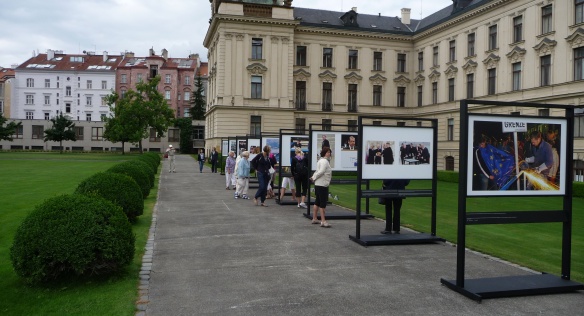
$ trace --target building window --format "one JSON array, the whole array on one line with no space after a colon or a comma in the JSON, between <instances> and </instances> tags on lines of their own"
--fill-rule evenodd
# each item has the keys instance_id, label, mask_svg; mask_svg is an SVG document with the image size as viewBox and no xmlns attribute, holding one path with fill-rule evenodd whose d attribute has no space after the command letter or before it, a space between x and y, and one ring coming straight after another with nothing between
<instances>
[{"instance_id":1,"label":"building window","mask_svg":"<svg viewBox=\"0 0 584 316\"><path fill-rule=\"evenodd\" d=\"M553 28L552 21L552 5L549 5L542 8L542 34L552 32Z\"/></svg>"},{"instance_id":2,"label":"building window","mask_svg":"<svg viewBox=\"0 0 584 316\"><path fill-rule=\"evenodd\" d=\"M86 113L86 121L91 121L92 119L92 114L90 113Z\"/></svg>"},{"instance_id":3,"label":"building window","mask_svg":"<svg viewBox=\"0 0 584 316\"><path fill-rule=\"evenodd\" d=\"M295 103L296 109L301 110L306 110L306 82L304 81L296 81L296 94Z\"/></svg>"},{"instance_id":4,"label":"building window","mask_svg":"<svg viewBox=\"0 0 584 316\"><path fill-rule=\"evenodd\" d=\"M45 95L44 98L44 104L46 105L50 105L50 97L49 95Z\"/></svg>"},{"instance_id":5,"label":"building window","mask_svg":"<svg viewBox=\"0 0 584 316\"><path fill-rule=\"evenodd\" d=\"M456 60L456 42L457 41L453 40L449 42L449 61L452 62Z\"/></svg>"},{"instance_id":6,"label":"building window","mask_svg":"<svg viewBox=\"0 0 584 316\"><path fill-rule=\"evenodd\" d=\"M251 98L257 99L261 99L262 97L262 77L260 76L251 76Z\"/></svg>"},{"instance_id":7,"label":"building window","mask_svg":"<svg viewBox=\"0 0 584 316\"><path fill-rule=\"evenodd\" d=\"M137 75L137 79L138 83L142 83L143 81L143 77L141 73L138 73Z\"/></svg>"},{"instance_id":8,"label":"building window","mask_svg":"<svg viewBox=\"0 0 584 316\"><path fill-rule=\"evenodd\" d=\"M189 91L185 91L184 94L184 99L185 101L189 101L190 99L190 93Z\"/></svg>"},{"instance_id":9,"label":"building window","mask_svg":"<svg viewBox=\"0 0 584 316\"><path fill-rule=\"evenodd\" d=\"M488 69L488 94L491 95L495 94L496 92L496 68L491 68L493 69Z\"/></svg>"},{"instance_id":10,"label":"building window","mask_svg":"<svg viewBox=\"0 0 584 316\"><path fill-rule=\"evenodd\" d=\"M193 139L200 140L201 140L205 139L204 132L205 126L193 126Z\"/></svg>"},{"instance_id":11,"label":"building window","mask_svg":"<svg viewBox=\"0 0 584 316\"><path fill-rule=\"evenodd\" d=\"M50 120L50 114L48 113L44 113L44 119L46 120Z\"/></svg>"},{"instance_id":12,"label":"building window","mask_svg":"<svg viewBox=\"0 0 584 316\"><path fill-rule=\"evenodd\" d=\"M250 135L254 136L258 136L261 135L261 116L251 116L250 119Z\"/></svg>"},{"instance_id":13,"label":"building window","mask_svg":"<svg viewBox=\"0 0 584 316\"><path fill-rule=\"evenodd\" d=\"M101 81L101 89L105 89L103 90L107 89L107 81Z\"/></svg>"},{"instance_id":14,"label":"building window","mask_svg":"<svg viewBox=\"0 0 584 316\"><path fill-rule=\"evenodd\" d=\"M29 88L34 87L34 79L32 78L27 78L26 81L26 87Z\"/></svg>"},{"instance_id":15,"label":"building window","mask_svg":"<svg viewBox=\"0 0 584 316\"><path fill-rule=\"evenodd\" d=\"M580 80L584 79L584 47L579 47L581 48L574 49L574 80Z\"/></svg>"},{"instance_id":16,"label":"building window","mask_svg":"<svg viewBox=\"0 0 584 316\"><path fill-rule=\"evenodd\" d=\"M377 71L381 71L382 69L382 52L374 52L373 64L373 70Z\"/></svg>"},{"instance_id":17,"label":"building window","mask_svg":"<svg viewBox=\"0 0 584 316\"><path fill-rule=\"evenodd\" d=\"M304 118L296 118L295 121L295 129L296 133L300 134L304 134L305 132L306 119Z\"/></svg>"},{"instance_id":18,"label":"building window","mask_svg":"<svg viewBox=\"0 0 584 316\"><path fill-rule=\"evenodd\" d=\"M92 106L92 96L86 96L86 105L88 106Z\"/></svg>"},{"instance_id":19,"label":"building window","mask_svg":"<svg viewBox=\"0 0 584 316\"><path fill-rule=\"evenodd\" d=\"M437 104L438 102L438 95L437 82L433 82L432 85L432 104Z\"/></svg>"},{"instance_id":20,"label":"building window","mask_svg":"<svg viewBox=\"0 0 584 316\"><path fill-rule=\"evenodd\" d=\"M358 67L358 51L356 50L349 50L348 69L357 69Z\"/></svg>"},{"instance_id":21,"label":"building window","mask_svg":"<svg viewBox=\"0 0 584 316\"><path fill-rule=\"evenodd\" d=\"M348 124L347 122L348 127L348 131L358 131L357 120L348 120Z\"/></svg>"},{"instance_id":22,"label":"building window","mask_svg":"<svg viewBox=\"0 0 584 316\"><path fill-rule=\"evenodd\" d=\"M26 117L26 119L34 119L34 112L30 111L29 111L25 113Z\"/></svg>"},{"instance_id":23,"label":"building window","mask_svg":"<svg viewBox=\"0 0 584 316\"><path fill-rule=\"evenodd\" d=\"M381 126L382 122L383 121L375 120L373 122L372 120L372 125L375 126Z\"/></svg>"},{"instance_id":24,"label":"building window","mask_svg":"<svg viewBox=\"0 0 584 316\"><path fill-rule=\"evenodd\" d=\"M173 129L168 129L168 141L171 142L179 142L180 140L180 129L172 128Z\"/></svg>"},{"instance_id":25,"label":"building window","mask_svg":"<svg viewBox=\"0 0 584 316\"><path fill-rule=\"evenodd\" d=\"M30 94L27 94L26 97L26 104L29 105L33 105L34 103L34 95Z\"/></svg>"},{"instance_id":26,"label":"building window","mask_svg":"<svg viewBox=\"0 0 584 316\"><path fill-rule=\"evenodd\" d=\"M32 125L32 139L42 139L43 137L44 131L44 127L41 125Z\"/></svg>"},{"instance_id":27,"label":"building window","mask_svg":"<svg viewBox=\"0 0 584 316\"><path fill-rule=\"evenodd\" d=\"M152 142L159 142L161 141L161 137L160 136L155 128L150 128L149 131L149 141Z\"/></svg>"},{"instance_id":28,"label":"building window","mask_svg":"<svg viewBox=\"0 0 584 316\"><path fill-rule=\"evenodd\" d=\"M189 107L185 107L183 110L183 117L190 117L190 109ZM177 110L177 116L180 116L180 107L178 107Z\"/></svg>"},{"instance_id":29,"label":"building window","mask_svg":"<svg viewBox=\"0 0 584 316\"><path fill-rule=\"evenodd\" d=\"M404 121L399 121L401 122L397 122L397 126L399 127L403 127L407 125L406 124Z\"/></svg>"},{"instance_id":30,"label":"building window","mask_svg":"<svg viewBox=\"0 0 584 316\"><path fill-rule=\"evenodd\" d=\"M166 100L170 100L171 98L171 91L169 90L165 90L165 98Z\"/></svg>"},{"instance_id":31,"label":"building window","mask_svg":"<svg viewBox=\"0 0 584 316\"><path fill-rule=\"evenodd\" d=\"M497 44L497 25L493 25L489 27L488 48L490 50L496 49L498 47Z\"/></svg>"},{"instance_id":32,"label":"building window","mask_svg":"<svg viewBox=\"0 0 584 316\"><path fill-rule=\"evenodd\" d=\"M438 46L434 46L433 49L433 66L438 66L439 62L439 48Z\"/></svg>"},{"instance_id":33,"label":"building window","mask_svg":"<svg viewBox=\"0 0 584 316\"><path fill-rule=\"evenodd\" d=\"M299 66L306 66L307 49L306 46L297 46L296 49L296 65Z\"/></svg>"},{"instance_id":34,"label":"building window","mask_svg":"<svg viewBox=\"0 0 584 316\"><path fill-rule=\"evenodd\" d=\"M331 111L332 109L332 83L326 82L323 83L322 100L322 110L325 111Z\"/></svg>"},{"instance_id":35,"label":"building window","mask_svg":"<svg viewBox=\"0 0 584 316\"><path fill-rule=\"evenodd\" d=\"M445 157L445 170L450 171L454 171L454 157L450 156L446 156L448 157Z\"/></svg>"},{"instance_id":36,"label":"building window","mask_svg":"<svg viewBox=\"0 0 584 316\"><path fill-rule=\"evenodd\" d=\"M417 86L417 103L418 107L421 107L423 104L423 86L419 85L421 86Z\"/></svg>"},{"instance_id":37,"label":"building window","mask_svg":"<svg viewBox=\"0 0 584 316\"><path fill-rule=\"evenodd\" d=\"M76 140L84 140L84 127L80 126L75 126L74 129L75 134L76 138Z\"/></svg>"},{"instance_id":38,"label":"building window","mask_svg":"<svg viewBox=\"0 0 584 316\"><path fill-rule=\"evenodd\" d=\"M157 76L158 74L158 65L150 65L150 78L153 78Z\"/></svg>"},{"instance_id":39,"label":"building window","mask_svg":"<svg viewBox=\"0 0 584 316\"><path fill-rule=\"evenodd\" d=\"M102 96L101 99L101 106L107 106L107 98L104 96Z\"/></svg>"},{"instance_id":40,"label":"building window","mask_svg":"<svg viewBox=\"0 0 584 316\"><path fill-rule=\"evenodd\" d=\"M419 52L418 55L418 71L422 71L424 70L423 61L424 57L424 53L423 52Z\"/></svg>"},{"instance_id":41,"label":"building window","mask_svg":"<svg viewBox=\"0 0 584 316\"><path fill-rule=\"evenodd\" d=\"M348 111L351 112L356 112L357 110L357 84L349 84L348 87Z\"/></svg>"},{"instance_id":42,"label":"building window","mask_svg":"<svg viewBox=\"0 0 584 316\"><path fill-rule=\"evenodd\" d=\"M45 88L50 88L50 79L45 79Z\"/></svg>"},{"instance_id":43,"label":"building window","mask_svg":"<svg viewBox=\"0 0 584 316\"><path fill-rule=\"evenodd\" d=\"M538 109L538 116L545 117L551 116L550 115L549 109Z\"/></svg>"},{"instance_id":44,"label":"building window","mask_svg":"<svg viewBox=\"0 0 584 316\"><path fill-rule=\"evenodd\" d=\"M454 120L453 118L449 118L447 123L448 128L447 133L447 140L449 141L453 141L454 139Z\"/></svg>"},{"instance_id":45,"label":"building window","mask_svg":"<svg viewBox=\"0 0 584 316\"><path fill-rule=\"evenodd\" d=\"M467 55L470 56L474 56L475 54L475 33L469 33L467 37Z\"/></svg>"},{"instance_id":46,"label":"building window","mask_svg":"<svg viewBox=\"0 0 584 316\"><path fill-rule=\"evenodd\" d=\"M165 77L165 84L171 84L171 76L170 74L166 74Z\"/></svg>"},{"instance_id":47,"label":"building window","mask_svg":"<svg viewBox=\"0 0 584 316\"><path fill-rule=\"evenodd\" d=\"M397 71L400 72L406 72L406 54L397 54Z\"/></svg>"},{"instance_id":48,"label":"building window","mask_svg":"<svg viewBox=\"0 0 584 316\"><path fill-rule=\"evenodd\" d=\"M474 97L474 74L467 74L466 81L467 81L466 98L468 98L469 99Z\"/></svg>"},{"instance_id":49,"label":"building window","mask_svg":"<svg viewBox=\"0 0 584 316\"><path fill-rule=\"evenodd\" d=\"M405 107L405 102L406 88L404 87L398 87L397 90L397 107Z\"/></svg>"},{"instance_id":50,"label":"building window","mask_svg":"<svg viewBox=\"0 0 584 316\"><path fill-rule=\"evenodd\" d=\"M322 130L326 131L330 131L332 128L332 120L330 119L322 119Z\"/></svg>"},{"instance_id":51,"label":"building window","mask_svg":"<svg viewBox=\"0 0 584 316\"><path fill-rule=\"evenodd\" d=\"M126 74L122 74L121 77L121 83L127 83L127 76Z\"/></svg>"},{"instance_id":52,"label":"building window","mask_svg":"<svg viewBox=\"0 0 584 316\"><path fill-rule=\"evenodd\" d=\"M373 105L376 106L381 106L382 94L382 86L380 85L373 85Z\"/></svg>"},{"instance_id":53,"label":"building window","mask_svg":"<svg viewBox=\"0 0 584 316\"><path fill-rule=\"evenodd\" d=\"M518 16L513 19L514 30L513 35L513 42L518 42L523 40L522 33L522 16Z\"/></svg>"},{"instance_id":54,"label":"building window","mask_svg":"<svg viewBox=\"0 0 584 316\"><path fill-rule=\"evenodd\" d=\"M87 88L88 89L92 89L92 80L87 80L86 84Z\"/></svg>"},{"instance_id":55,"label":"building window","mask_svg":"<svg viewBox=\"0 0 584 316\"><path fill-rule=\"evenodd\" d=\"M71 86L66 86L66 96L71 96L72 94L71 90Z\"/></svg>"},{"instance_id":56,"label":"building window","mask_svg":"<svg viewBox=\"0 0 584 316\"><path fill-rule=\"evenodd\" d=\"M584 0L575 0L575 24L583 23L584 21Z\"/></svg>"},{"instance_id":57,"label":"building window","mask_svg":"<svg viewBox=\"0 0 584 316\"><path fill-rule=\"evenodd\" d=\"M512 86L512 90L516 91L521 89L521 73L522 71L521 62L517 62L512 64L513 71Z\"/></svg>"},{"instance_id":58,"label":"building window","mask_svg":"<svg viewBox=\"0 0 584 316\"><path fill-rule=\"evenodd\" d=\"M65 113L71 113L71 103L66 103L65 109Z\"/></svg>"},{"instance_id":59,"label":"building window","mask_svg":"<svg viewBox=\"0 0 584 316\"><path fill-rule=\"evenodd\" d=\"M448 101L454 101L455 97L455 82L454 78L450 78L449 80L448 78Z\"/></svg>"},{"instance_id":60,"label":"building window","mask_svg":"<svg viewBox=\"0 0 584 316\"><path fill-rule=\"evenodd\" d=\"M125 95L127 91L125 91L127 90L122 88L121 91L121 98L124 98Z\"/></svg>"},{"instance_id":61,"label":"building window","mask_svg":"<svg viewBox=\"0 0 584 316\"><path fill-rule=\"evenodd\" d=\"M252 59L262 59L262 53L263 39L259 38L252 38Z\"/></svg>"},{"instance_id":62,"label":"building window","mask_svg":"<svg viewBox=\"0 0 584 316\"><path fill-rule=\"evenodd\" d=\"M328 68L332 67L333 55L333 48L323 48L323 67Z\"/></svg>"},{"instance_id":63,"label":"building window","mask_svg":"<svg viewBox=\"0 0 584 316\"><path fill-rule=\"evenodd\" d=\"M584 110L581 109L575 113L574 120L574 137L583 138L584 136Z\"/></svg>"},{"instance_id":64,"label":"building window","mask_svg":"<svg viewBox=\"0 0 584 316\"><path fill-rule=\"evenodd\" d=\"M548 55L540 57L540 66L541 64L540 73L540 80L541 86L545 86L550 85L551 81L551 55Z\"/></svg>"},{"instance_id":65,"label":"building window","mask_svg":"<svg viewBox=\"0 0 584 316\"><path fill-rule=\"evenodd\" d=\"M23 137L23 132L24 128L21 124L20 126L17 126L13 135L12 136L13 139L22 139Z\"/></svg>"},{"instance_id":66,"label":"building window","mask_svg":"<svg viewBox=\"0 0 584 316\"><path fill-rule=\"evenodd\" d=\"M190 85L190 76L186 75L188 76L185 76L184 80L184 84L186 85Z\"/></svg>"}]
</instances>

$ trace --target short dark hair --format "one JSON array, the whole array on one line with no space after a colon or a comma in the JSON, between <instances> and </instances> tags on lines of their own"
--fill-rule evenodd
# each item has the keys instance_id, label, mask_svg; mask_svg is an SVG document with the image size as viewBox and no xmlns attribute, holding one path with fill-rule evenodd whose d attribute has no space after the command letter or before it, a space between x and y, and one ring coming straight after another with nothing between
<instances>
[{"instance_id":1,"label":"short dark hair","mask_svg":"<svg viewBox=\"0 0 584 316\"><path fill-rule=\"evenodd\" d=\"M331 152L332 155L332 152L330 148L331 147L325 147L323 148L322 149L320 155L322 157L324 157L325 156L327 152Z\"/></svg>"},{"instance_id":2,"label":"short dark hair","mask_svg":"<svg viewBox=\"0 0 584 316\"><path fill-rule=\"evenodd\" d=\"M265 145L263 148L263 152L268 153L271 151L271 147L269 145Z\"/></svg>"},{"instance_id":3,"label":"short dark hair","mask_svg":"<svg viewBox=\"0 0 584 316\"><path fill-rule=\"evenodd\" d=\"M537 138L541 138L542 136L540 131L532 131L530 135L531 135L531 139Z\"/></svg>"}]
</instances>

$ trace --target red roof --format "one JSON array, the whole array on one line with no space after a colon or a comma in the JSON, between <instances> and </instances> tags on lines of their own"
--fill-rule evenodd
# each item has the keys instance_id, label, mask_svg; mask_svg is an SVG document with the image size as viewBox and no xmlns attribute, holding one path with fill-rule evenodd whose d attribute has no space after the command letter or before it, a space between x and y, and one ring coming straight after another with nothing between
<instances>
[{"instance_id":1,"label":"red roof","mask_svg":"<svg viewBox=\"0 0 584 316\"><path fill-rule=\"evenodd\" d=\"M10 78L14 78L15 77L15 73L14 69L8 68L0 68L0 82L4 82L6 80Z\"/></svg>"},{"instance_id":2,"label":"red roof","mask_svg":"<svg viewBox=\"0 0 584 316\"><path fill-rule=\"evenodd\" d=\"M18 70L32 70L36 69L62 71L89 71L93 70L100 71L115 71L123 57L120 55L107 55L106 61L104 61L104 55L70 54L59 54L55 53L53 58L49 60L47 58L47 54L39 54L36 56L31 58L16 68Z\"/></svg>"}]
</instances>

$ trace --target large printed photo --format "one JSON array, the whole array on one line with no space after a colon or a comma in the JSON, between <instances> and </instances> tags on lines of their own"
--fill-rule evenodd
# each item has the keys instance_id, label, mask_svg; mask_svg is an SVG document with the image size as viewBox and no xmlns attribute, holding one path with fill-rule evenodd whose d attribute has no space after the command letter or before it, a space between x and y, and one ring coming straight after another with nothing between
<instances>
[{"instance_id":1,"label":"large printed photo","mask_svg":"<svg viewBox=\"0 0 584 316\"><path fill-rule=\"evenodd\" d=\"M565 158L566 136L566 123L565 119L508 117L477 115L469 115L469 128L467 190L467 195L482 196L513 195L561 195L565 193L565 166L563 162Z\"/></svg>"}]
</instances>

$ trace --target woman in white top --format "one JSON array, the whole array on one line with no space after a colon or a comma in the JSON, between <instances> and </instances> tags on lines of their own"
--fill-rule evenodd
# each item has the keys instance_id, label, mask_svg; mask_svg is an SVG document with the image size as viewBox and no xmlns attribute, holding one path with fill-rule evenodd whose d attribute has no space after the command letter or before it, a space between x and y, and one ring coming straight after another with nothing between
<instances>
[{"instance_id":1,"label":"woman in white top","mask_svg":"<svg viewBox=\"0 0 584 316\"><path fill-rule=\"evenodd\" d=\"M320 208L321 227L329 228L332 226L326 222L325 214L325 210L328 198L328 189L332 176L332 170L330 166L331 149L327 147L322 149L320 156L321 158L318 160L316 170L310 180L315 183L315 195L316 197L313 210L313 217L312 224L318 224L317 211Z\"/></svg>"}]
</instances>

